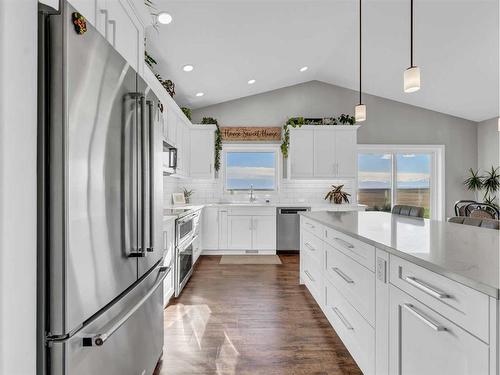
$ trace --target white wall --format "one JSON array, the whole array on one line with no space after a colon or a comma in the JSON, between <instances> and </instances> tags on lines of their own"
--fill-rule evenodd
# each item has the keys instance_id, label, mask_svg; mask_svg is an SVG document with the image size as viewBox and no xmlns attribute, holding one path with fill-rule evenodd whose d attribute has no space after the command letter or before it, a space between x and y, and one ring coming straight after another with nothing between
<instances>
[{"instance_id":1,"label":"white wall","mask_svg":"<svg viewBox=\"0 0 500 375\"><path fill-rule=\"evenodd\" d=\"M472 199L474 195L465 190L462 183L467 173L467 169L477 165L477 126L474 122L371 95L364 95L363 100L367 106L367 120L358 131L358 144L443 144L446 148L446 198L446 215L452 215L454 201L461 199ZM354 105L358 102L357 92L347 89L317 81L305 83L235 100L195 110L193 114L193 122L199 122L202 117L209 116L217 118L221 126L282 126L288 118L295 116L315 117L334 116L344 113L353 113Z\"/></svg>"},{"instance_id":2,"label":"white wall","mask_svg":"<svg viewBox=\"0 0 500 375\"><path fill-rule=\"evenodd\" d=\"M37 83L36 61L37 45L37 0L0 0L0 208L0 375L35 375L36 358L35 353L36 331L36 169Z\"/></svg>"},{"instance_id":3,"label":"white wall","mask_svg":"<svg viewBox=\"0 0 500 375\"><path fill-rule=\"evenodd\" d=\"M498 128L498 118L494 118L478 123L478 150L477 148L478 156L478 162L477 167L481 170L489 170L492 166L496 167L500 166L499 156L500 142L500 132Z\"/></svg>"}]
</instances>

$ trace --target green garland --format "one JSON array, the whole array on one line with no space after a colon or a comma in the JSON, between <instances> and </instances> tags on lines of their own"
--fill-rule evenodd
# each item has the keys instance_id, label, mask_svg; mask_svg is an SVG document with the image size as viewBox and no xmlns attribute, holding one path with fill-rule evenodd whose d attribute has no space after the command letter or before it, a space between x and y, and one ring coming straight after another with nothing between
<instances>
[{"instance_id":1,"label":"green garland","mask_svg":"<svg viewBox=\"0 0 500 375\"><path fill-rule=\"evenodd\" d=\"M355 125L355 117L350 115L342 114L337 118L333 117L320 119L312 119L301 117L297 117L289 118L285 125L283 127L283 132L281 148L282 153L284 158L288 158L288 152L290 139L289 132L289 125L293 128L299 128L303 125L315 125L319 126L326 125Z\"/></svg>"},{"instance_id":2,"label":"green garland","mask_svg":"<svg viewBox=\"0 0 500 375\"><path fill-rule=\"evenodd\" d=\"M288 158L288 151L290 139L289 133L289 129L288 127L290 126L294 128L300 127L305 124L304 118L302 117L297 117L295 118L290 118L283 127L283 138L281 146L281 150L284 158Z\"/></svg>"},{"instance_id":3,"label":"green garland","mask_svg":"<svg viewBox=\"0 0 500 375\"><path fill-rule=\"evenodd\" d=\"M204 117L202 120L201 124L211 124L216 125L215 138L215 146L214 167L215 171L219 172L220 168L220 154L222 150L222 137L219 125L217 120L213 118L209 117Z\"/></svg>"}]
</instances>

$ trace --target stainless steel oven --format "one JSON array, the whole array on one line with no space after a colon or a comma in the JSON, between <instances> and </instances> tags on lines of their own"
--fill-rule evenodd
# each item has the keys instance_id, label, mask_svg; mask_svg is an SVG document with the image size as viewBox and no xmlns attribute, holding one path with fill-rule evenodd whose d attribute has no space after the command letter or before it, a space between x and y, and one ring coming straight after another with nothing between
<instances>
[{"instance_id":1,"label":"stainless steel oven","mask_svg":"<svg viewBox=\"0 0 500 375\"><path fill-rule=\"evenodd\" d=\"M178 246L198 233L198 229L200 214L199 210L195 212L187 215L180 218L176 220L176 245Z\"/></svg>"},{"instance_id":2,"label":"stainless steel oven","mask_svg":"<svg viewBox=\"0 0 500 375\"><path fill-rule=\"evenodd\" d=\"M193 270L193 265L194 247L198 236L196 235L189 240L184 242L180 247L176 248L176 263L175 286L175 297L178 297L192 274Z\"/></svg>"}]
</instances>

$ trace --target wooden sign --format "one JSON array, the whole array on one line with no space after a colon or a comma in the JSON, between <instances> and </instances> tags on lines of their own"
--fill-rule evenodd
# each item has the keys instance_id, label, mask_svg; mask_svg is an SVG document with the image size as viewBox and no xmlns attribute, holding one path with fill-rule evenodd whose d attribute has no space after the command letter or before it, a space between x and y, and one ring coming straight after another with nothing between
<instances>
[{"instance_id":1,"label":"wooden sign","mask_svg":"<svg viewBox=\"0 0 500 375\"><path fill-rule=\"evenodd\" d=\"M281 141L281 127L222 127L220 129L223 142L224 141Z\"/></svg>"}]
</instances>

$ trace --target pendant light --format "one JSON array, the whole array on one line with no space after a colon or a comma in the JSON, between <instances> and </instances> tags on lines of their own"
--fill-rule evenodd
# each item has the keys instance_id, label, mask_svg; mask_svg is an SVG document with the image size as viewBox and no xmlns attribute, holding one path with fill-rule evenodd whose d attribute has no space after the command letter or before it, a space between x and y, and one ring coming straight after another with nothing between
<instances>
[{"instance_id":1,"label":"pendant light","mask_svg":"<svg viewBox=\"0 0 500 375\"><path fill-rule=\"evenodd\" d=\"M413 58L414 52L413 53L414 46L413 48L414 41L413 43L414 35L413 37L414 27L414 18L413 14L414 10L414 0L410 0L411 5L410 18L410 67L405 70L404 75L404 92L408 93L417 92L420 88L420 67L413 65Z\"/></svg>"},{"instance_id":2,"label":"pendant light","mask_svg":"<svg viewBox=\"0 0 500 375\"><path fill-rule=\"evenodd\" d=\"M366 105L362 103L362 0L359 0L359 103L355 107L355 118L356 122L362 122L366 120Z\"/></svg>"}]
</instances>

